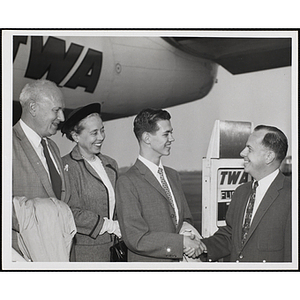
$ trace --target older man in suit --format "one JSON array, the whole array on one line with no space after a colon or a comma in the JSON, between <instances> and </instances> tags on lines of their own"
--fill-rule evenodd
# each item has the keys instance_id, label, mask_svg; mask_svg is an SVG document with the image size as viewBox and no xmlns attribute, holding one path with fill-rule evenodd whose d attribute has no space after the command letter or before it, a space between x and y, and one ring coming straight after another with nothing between
<instances>
[{"instance_id":1,"label":"older man in suit","mask_svg":"<svg viewBox=\"0 0 300 300\"><path fill-rule=\"evenodd\" d=\"M172 134L173 130L170 121L170 115L166 110L146 109L138 114L134 121L134 132L138 140L140 148L140 155L132 168L118 179L116 191L116 200L117 214L123 238L128 248L128 261L133 262L137 261L154 262L166 261L167 262L178 261L183 258L184 253L191 258L200 255L199 241L195 235L183 235L179 233L183 225L191 224L192 218L181 185L178 173L174 170L162 165L161 158L170 154L171 144L174 140Z\"/></svg>"},{"instance_id":2,"label":"older man in suit","mask_svg":"<svg viewBox=\"0 0 300 300\"><path fill-rule=\"evenodd\" d=\"M44 219L51 216L66 216L62 219L46 220L55 227L60 222L67 222L65 229L74 227L72 216L67 205L63 202L70 197L69 182L65 175L58 147L49 137L57 132L59 123L64 121L64 101L62 93L54 83L46 80L37 80L25 86L20 95L20 101L22 108L22 116L13 128L13 200L12 245L14 249L28 259L41 261L54 260L64 260L65 254L56 255L60 250L60 237L52 236L54 227L43 226ZM68 244L75 231L64 234L70 234ZM39 236L42 231L50 236ZM56 227L55 230L59 231L64 229ZM48 245L42 249L42 244ZM43 213L38 216L34 213ZM39 223L35 221L40 217ZM23 246L21 251L19 246Z\"/></svg>"},{"instance_id":3,"label":"older man in suit","mask_svg":"<svg viewBox=\"0 0 300 300\"><path fill-rule=\"evenodd\" d=\"M291 185L290 178L284 176L279 169L282 161L286 156L288 145L287 139L283 132L276 127L261 125L256 127L250 136L245 147L241 153L244 160L245 171L253 177L254 181L246 183L238 187L234 193L226 217L226 226L222 227L212 236L202 240L201 248L207 251L208 259L214 261L226 256L230 254L230 261L249 262L291 262L292 258L291 243Z\"/></svg>"}]
</instances>

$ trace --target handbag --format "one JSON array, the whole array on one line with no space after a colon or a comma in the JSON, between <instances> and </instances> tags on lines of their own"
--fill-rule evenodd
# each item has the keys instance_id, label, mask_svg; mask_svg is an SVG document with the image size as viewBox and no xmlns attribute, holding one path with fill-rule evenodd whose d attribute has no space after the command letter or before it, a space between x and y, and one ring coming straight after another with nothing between
<instances>
[{"instance_id":1,"label":"handbag","mask_svg":"<svg viewBox=\"0 0 300 300\"><path fill-rule=\"evenodd\" d=\"M120 239L116 236L114 236L114 243L110 248L110 261L113 262L127 262L127 247L122 239Z\"/></svg>"}]
</instances>

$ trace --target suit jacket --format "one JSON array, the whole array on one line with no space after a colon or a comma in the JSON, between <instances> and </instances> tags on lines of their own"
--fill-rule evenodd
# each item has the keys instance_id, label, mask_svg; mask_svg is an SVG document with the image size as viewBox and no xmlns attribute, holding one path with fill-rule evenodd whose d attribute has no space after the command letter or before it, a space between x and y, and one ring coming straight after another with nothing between
<instances>
[{"instance_id":1,"label":"suit jacket","mask_svg":"<svg viewBox=\"0 0 300 300\"><path fill-rule=\"evenodd\" d=\"M56 198L50 181L47 173L43 165L21 127L19 121L13 128L13 172L12 176L13 182L13 187L12 196L24 196L28 199L37 198L35 197L46 198L52 197ZM48 145L52 153L61 176L62 182L61 200L64 201L70 197L70 189L69 180L63 168L59 150L57 146L52 140L48 138ZM18 231L18 222L13 209L13 221L12 225L13 231L12 237L13 241L13 248L19 251L17 243L17 238L15 230Z\"/></svg>"},{"instance_id":2,"label":"suit jacket","mask_svg":"<svg viewBox=\"0 0 300 300\"><path fill-rule=\"evenodd\" d=\"M82 258L80 254L78 246L89 246L88 253L84 253L84 260L93 261L104 261L103 253L99 252L97 245L106 245L105 251L107 252L105 257L108 257L109 249L113 240L110 234L106 233L99 235L104 223L104 217L109 217L109 209L108 190L95 170L81 157L77 144L70 153L63 157L64 169L68 172L71 186L71 196L67 203L70 207L73 213L77 229L77 233L75 239L75 249L76 257L73 259L80 262ZM115 160L106 155L98 154L101 161L114 189L118 173L118 167Z\"/></svg>"},{"instance_id":3,"label":"suit jacket","mask_svg":"<svg viewBox=\"0 0 300 300\"><path fill-rule=\"evenodd\" d=\"M279 173L267 191L255 214L245 242L243 246L241 242L243 217L249 196L251 192L251 182L246 183L238 187L234 193L226 217L226 226L222 227L211 237L201 240L206 244L208 252L208 259L217 260L230 254L230 261L251 262L291 262L291 185L290 178L286 177L280 172Z\"/></svg>"},{"instance_id":4,"label":"suit jacket","mask_svg":"<svg viewBox=\"0 0 300 300\"><path fill-rule=\"evenodd\" d=\"M179 234L183 221L192 223L192 217L181 186L179 175L175 170L164 166L165 172L171 187L178 208L179 216L178 225L175 224L173 210L162 187L150 170L138 159L133 167L118 179L116 191L116 205L118 218L122 235L125 242L128 248L128 261L144 261L148 262L169 261L177 261L183 257L183 236Z\"/></svg>"}]
</instances>

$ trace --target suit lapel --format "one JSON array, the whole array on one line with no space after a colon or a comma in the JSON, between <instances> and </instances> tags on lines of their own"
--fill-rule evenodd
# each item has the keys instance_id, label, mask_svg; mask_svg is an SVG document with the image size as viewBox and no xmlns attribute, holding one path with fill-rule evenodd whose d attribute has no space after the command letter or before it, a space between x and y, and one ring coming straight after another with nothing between
<instances>
[{"instance_id":1,"label":"suit lapel","mask_svg":"<svg viewBox=\"0 0 300 300\"><path fill-rule=\"evenodd\" d=\"M102 182L102 180L98 174L92 166L84 159L83 158L83 162L87 170L96 178Z\"/></svg>"},{"instance_id":2,"label":"suit lapel","mask_svg":"<svg viewBox=\"0 0 300 300\"><path fill-rule=\"evenodd\" d=\"M150 170L139 160L137 160L135 164L139 171L144 177L148 182L150 184L162 195L167 202L170 207L171 207L171 205L165 191L164 190L158 181ZM175 187L175 183L174 185L171 179L170 181L170 176L167 175L168 177L169 182L171 186L174 197L177 204L178 210L180 209L176 200L176 196L178 193L176 188ZM175 219L173 221L176 228L176 224Z\"/></svg>"},{"instance_id":3,"label":"suit lapel","mask_svg":"<svg viewBox=\"0 0 300 300\"><path fill-rule=\"evenodd\" d=\"M104 184L102 180L98 174L95 170L88 162L84 160L80 153L78 145L76 145L71 152L71 158L77 161L83 161L84 164L89 173ZM117 176L117 170L114 169L114 168L105 157L101 153L97 155L102 162L102 164L113 186L115 184Z\"/></svg>"},{"instance_id":4,"label":"suit lapel","mask_svg":"<svg viewBox=\"0 0 300 300\"><path fill-rule=\"evenodd\" d=\"M118 172L110 163L106 158L107 157L103 156L100 152L99 156L101 160L105 170L109 178L111 183L113 186L114 188L115 183L117 178Z\"/></svg>"},{"instance_id":5,"label":"suit lapel","mask_svg":"<svg viewBox=\"0 0 300 300\"><path fill-rule=\"evenodd\" d=\"M137 160L135 164L135 165L143 176L144 176L145 180L146 180L168 201L167 195L162 187L151 171L139 160Z\"/></svg>"},{"instance_id":6,"label":"suit lapel","mask_svg":"<svg viewBox=\"0 0 300 300\"><path fill-rule=\"evenodd\" d=\"M256 229L265 214L274 201L275 201L279 194L279 190L283 187L283 182L284 178L282 174L280 172L270 186L262 200L255 214L251 225L244 245L246 244L248 240Z\"/></svg>"},{"instance_id":7,"label":"suit lapel","mask_svg":"<svg viewBox=\"0 0 300 300\"><path fill-rule=\"evenodd\" d=\"M150 184L169 202L169 201L166 194L164 190L158 181L150 170L139 160L137 160L135 164L139 171L149 183ZM169 180L169 177L168 178Z\"/></svg>"},{"instance_id":8,"label":"suit lapel","mask_svg":"<svg viewBox=\"0 0 300 300\"><path fill-rule=\"evenodd\" d=\"M36 173L49 196L50 197L55 197L54 190L53 192L52 186L49 179L48 174L45 169L36 152L27 138L21 127L19 123L17 123L14 128L18 138L20 139L20 144L24 151L24 152L31 164Z\"/></svg>"},{"instance_id":9,"label":"suit lapel","mask_svg":"<svg viewBox=\"0 0 300 300\"><path fill-rule=\"evenodd\" d=\"M104 158L100 155L99 156L99 157L102 162L102 164L107 175L110 180L111 183L113 187L117 176L112 173L115 172L112 167L110 169L109 165L110 166ZM96 178L104 184L102 179L92 166L87 162L83 159L83 161L87 170Z\"/></svg>"}]
</instances>

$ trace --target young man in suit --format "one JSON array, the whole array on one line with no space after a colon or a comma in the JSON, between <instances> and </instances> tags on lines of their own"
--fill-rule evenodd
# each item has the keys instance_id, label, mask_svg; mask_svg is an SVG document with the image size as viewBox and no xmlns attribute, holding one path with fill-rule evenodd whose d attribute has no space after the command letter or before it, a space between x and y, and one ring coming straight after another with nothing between
<instances>
[{"instance_id":1,"label":"young man in suit","mask_svg":"<svg viewBox=\"0 0 300 300\"><path fill-rule=\"evenodd\" d=\"M138 159L128 172L120 177L117 182L116 197L117 214L123 238L128 248L128 262L134 262L138 261L153 262L167 261L166 262L178 261L183 258L184 253L191 258L200 255L199 241L194 234L189 236L180 234L180 229L192 222L192 217L183 192L178 173L174 170L162 165L161 157L170 155L171 145L174 140L173 131L170 120L171 116L167 111L154 109L145 109L136 116L134 123L134 132L139 142L140 150Z\"/></svg>"},{"instance_id":2,"label":"young man in suit","mask_svg":"<svg viewBox=\"0 0 300 300\"><path fill-rule=\"evenodd\" d=\"M208 259L214 261L226 256L230 254L230 261L249 262L291 262L292 257L291 244L291 185L290 178L284 176L279 169L280 166L287 153L288 145L287 139L283 132L276 127L261 125L256 127L250 136L245 147L241 153L244 160L245 171L253 177L254 181L246 183L238 187L234 193L226 217L226 226L222 227L212 236L202 240L202 245L203 249L207 250Z\"/></svg>"},{"instance_id":3,"label":"young man in suit","mask_svg":"<svg viewBox=\"0 0 300 300\"><path fill-rule=\"evenodd\" d=\"M67 228L74 225L74 221L67 205L61 201L66 201L70 196L69 182L64 170L58 147L49 137L57 132L59 123L65 121L63 112L64 104L63 96L60 90L54 83L47 80L37 80L25 86L20 95L20 101L22 108L21 118L13 128L13 189L12 193L13 199L12 245L14 249L28 260L41 261L64 260L66 247L59 242L60 237L51 237L54 231L54 227L48 227L65 220L49 220L49 226L44 226L47 217L56 216L60 210L60 215L66 216L68 223ZM69 244L73 235L66 232L69 238ZM38 215L32 216L36 213L43 213L44 210L45 216ZM35 235L45 230L44 236ZM25 245L21 252L19 245ZM30 229L35 227L36 233ZM62 230L56 226L55 230ZM39 222L34 222L40 217ZM20 238L24 240L20 244ZM62 254L56 255L62 250ZM31 223L30 227L25 225ZM48 246L43 248L43 244Z\"/></svg>"}]
</instances>

